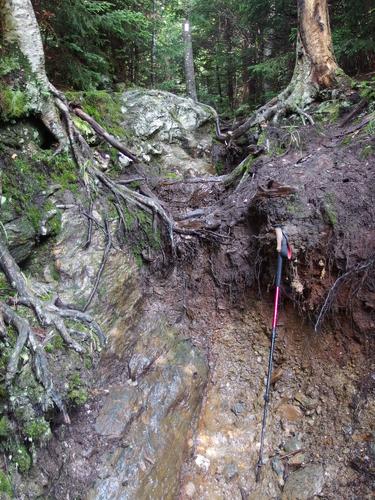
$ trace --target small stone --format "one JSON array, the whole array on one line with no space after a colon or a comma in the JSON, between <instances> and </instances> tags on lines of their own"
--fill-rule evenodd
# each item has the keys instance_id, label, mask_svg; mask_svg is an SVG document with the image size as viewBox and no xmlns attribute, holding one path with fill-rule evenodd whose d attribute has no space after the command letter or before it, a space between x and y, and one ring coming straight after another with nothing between
<instances>
[{"instance_id":1,"label":"small stone","mask_svg":"<svg viewBox=\"0 0 375 500\"><path fill-rule=\"evenodd\" d=\"M237 465L234 463L230 463L226 465L225 466L223 472L225 478L227 482L229 482L239 475L239 473Z\"/></svg>"},{"instance_id":2,"label":"small stone","mask_svg":"<svg viewBox=\"0 0 375 500\"><path fill-rule=\"evenodd\" d=\"M281 404L278 409L278 413L284 418L289 421L296 421L302 418L303 414L301 410L296 406L294 406L290 404Z\"/></svg>"},{"instance_id":3,"label":"small stone","mask_svg":"<svg viewBox=\"0 0 375 500\"><path fill-rule=\"evenodd\" d=\"M311 464L304 468L290 474L287 478L282 496L282 500L307 500L321 493L324 483L324 470L322 465L318 464Z\"/></svg>"},{"instance_id":4,"label":"small stone","mask_svg":"<svg viewBox=\"0 0 375 500\"><path fill-rule=\"evenodd\" d=\"M203 456L198 454L196 457L195 462L198 466L199 467L205 469L206 471L209 469L210 465L210 460Z\"/></svg>"},{"instance_id":5,"label":"small stone","mask_svg":"<svg viewBox=\"0 0 375 500\"><path fill-rule=\"evenodd\" d=\"M277 475L280 486L284 486L284 465L282 461L279 456L275 456L272 460L271 465L272 463L272 468L276 474Z\"/></svg>"},{"instance_id":6,"label":"small stone","mask_svg":"<svg viewBox=\"0 0 375 500\"><path fill-rule=\"evenodd\" d=\"M194 483L190 482L186 484L185 488L185 492L188 497L193 497L196 491L196 487L195 487Z\"/></svg>"},{"instance_id":7,"label":"small stone","mask_svg":"<svg viewBox=\"0 0 375 500\"><path fill-rule=\"evenodd\" d=\"M283 448L286 453L290 453L302 449L302 444L301 440L297 437L290 437L285 443L283 447Z\"/></svg>"},{"instance_id":8,"label":"small stone","mask_svg":"<svg viewBox=\"0 0 375 500\"><path fill-rule=\"evenodd\" d=\"M240 416L242 414L246 411L246 406L242 401L238 401L231 409L231 410L236 416Z\"/></svg>"},{"instance_id":9,"label":"small stone","mask_svg":"<svg viewBox=\"0 0 375 500\"><path fill-rule=\"evenodd\" d=\"M303 464L305 460L305 454L301 452L300 452L288 458L288 464L294 466L299 466Z\"/></svg>"}]
</instances>

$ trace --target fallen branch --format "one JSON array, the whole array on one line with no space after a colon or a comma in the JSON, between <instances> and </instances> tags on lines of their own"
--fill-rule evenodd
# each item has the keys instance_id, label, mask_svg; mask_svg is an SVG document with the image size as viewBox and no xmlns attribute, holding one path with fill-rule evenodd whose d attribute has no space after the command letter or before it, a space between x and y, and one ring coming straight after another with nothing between
<instances>
[{"instance_id":1,"label":"fallen branch","mask_svg":"<svg viewBox=\"0 0 375 500\"><path fill-rule=\"evenodd\" d=\"M138 161L138 157L130 151L118 140L114 136L110 134L98 123L89 115L82 110L82 109L78 107L74 107L70 106L71 111L80 118L88 123L92 127L96 134L103 138L107 142L112 146L119 151L124 155L133 161Z\"/></svg>"}]
</instances>

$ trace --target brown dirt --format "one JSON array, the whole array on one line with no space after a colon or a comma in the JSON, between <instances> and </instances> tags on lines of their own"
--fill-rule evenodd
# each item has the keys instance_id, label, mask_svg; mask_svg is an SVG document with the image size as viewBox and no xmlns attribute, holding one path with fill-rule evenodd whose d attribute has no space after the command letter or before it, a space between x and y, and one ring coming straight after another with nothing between
<instances>
[{"instance_id":1,"label":"brown dirt","mask_svg":"<svg viewBox=\"0 0 375 500\"><path fill-rule=\"evenodd\" d=\"M362 132L336 137L351 130L349 125L344 131L334 127L321 131L309 126L301 130L299 147L279 157L262 157L254 163L251 177L236 189L227 190L216 184L175 184L159 188L158 193L176 216L197 208L207 207L206 216L179 224L190 230L203 229L222 234L222 243L210 240L210 233L203 239L181 234L178 241L178 269L160 271L158 260L144 274L145 310L160 311L208 357L210 373L196 428L188 438L188 451L181 475L180 498L209 499L280 498L284 482L290 473L310 463L323 465L325 472L321 497L327 499L370 498L374 481L374 383L371 350L375 323L374 254L374 201L371 182L375 177L375 158L363 154L366 146L375 147L374 139ZM124 372L124 359L103 357L92 399L75 417L71 428L59 427L55 433L55 439L39 460L48 480L48 498L77 498L77 491L86 491L100 471L101 455L117 443L96 435L94 424L110 379L119 380ZM285 446L292 437L301 440L303 451L282 459L283 467L278 477L268 462L263 469L263 480L256 486L254 475L259 440L268 350L275 264L275 244L272 229L276 223L284 224L295 254L285 270L279 334L275 359L276 382L273 387L265 456L286 455ZM312 326L328 292L339 276L365 263L367 267L349 273L338 288L325 321L323 333L314 333ZM342 143L349 136L350 143Z\"/></svg>"}]
</instances>

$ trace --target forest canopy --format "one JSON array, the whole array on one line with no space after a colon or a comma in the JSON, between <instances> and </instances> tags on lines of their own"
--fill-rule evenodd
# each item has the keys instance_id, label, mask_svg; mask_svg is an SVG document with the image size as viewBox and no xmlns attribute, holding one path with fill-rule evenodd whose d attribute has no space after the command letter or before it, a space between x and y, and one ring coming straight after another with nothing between
<instances>
[{"instance_id":1,"label":"forest canopy","mask_svg":"<svg viewBox=\"0 0 375 500\"><path fill-rule=\"evenodd\" d=\"M297 12L295 0L256 0L238 1L208 0L201 2L193 0L32 0L41 30L46 54L47 73L51 81L62 88L84 90L107 89L121 89L126 86L150 86L179 93L185 93L184 65L184 49L182 37L182 23L188 12L191 25L198 99L215 106L221 111L229 111L242 106L253 107L255 103L264 102L276 95L290 80L294 66L297 29ZM375 31L374 7L372 0L332 0L329 5L334 49L340 67L350 76L372 72L375 61L375 42L372 35Z\"/></svg>"}]
</instances>

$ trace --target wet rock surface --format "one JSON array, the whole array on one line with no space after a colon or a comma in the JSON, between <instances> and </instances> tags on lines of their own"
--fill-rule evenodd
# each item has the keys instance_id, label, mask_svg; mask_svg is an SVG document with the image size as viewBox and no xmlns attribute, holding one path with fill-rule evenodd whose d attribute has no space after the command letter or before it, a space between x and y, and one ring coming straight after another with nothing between
<instances>
[{"instance_id":1,"label":"wet rock surface","mask_svg":"<svg viewBox=\"0 0 375 500\"><path fill-rule=\"evenodd\" d=\"M322 155L325 177L316 175L323 164L312 160L311 147L303 156L297 150L267 164L257 173L259 184L245 181L235 193L228 194L212 217L212 228L225 230L225 244L196 241L189 235L179 241L180 267L168 269L165 274L138 272L130 255L113 251L91 310L109 334L109 345L93 375L90 399L74 416L72 426L56 426L53 440L38 459L48 481L37 490L48 498L75 498L78 490L87 499L170 498L191 499L307 499L319 496L328 500L371 498L373 485L373 422L375 418L373 368L368 356L371 315L365 316L367 323L355 320L356 334L352 333L343 314L326 327L324 334L315 333L307 317L335 279L325 259L328 243L334 245L347 221L348 232L339 240L350 239L355 213L348 210L346 186L336 208L345 207L350 213L341 225L341 211L336 214L340 225L324 222L333 199L327 196L327 179L337 186L346 185L343 170L338 173L332 156ZM71 211L72 231L64 231L53 253L62 278L60 294L65 301L85 302L93 285L104 246L104 237L98 232L88 253L81 250L84 242L83 219ZM272 390L261 480L255 484L272 313L273 261L275 256L273 235L267 235L279 214L288 225L291 239L298 248L297 259L285 269ZM224 192L205 186L161 193L175 215L215 202ZM273 196L276 174L284 182L293 182L300 196L292 199ZM370 234L371 207L365 208L360 233L366 242ZM292 280L302 285L303 298L292 307ZM372 247L354 242L355 256L366 259ZM363 179L359 182L361 194L368 201L369 182ZM354 179L360 178L359 161L353 153ZM307 187L316 181L317 201ZM248 289L258 283L261 299ZM372 310L372 298L366 298L366 308ZM327 238L322 247L320 238L325 231Z\"/></svg>"}]
</instances>

